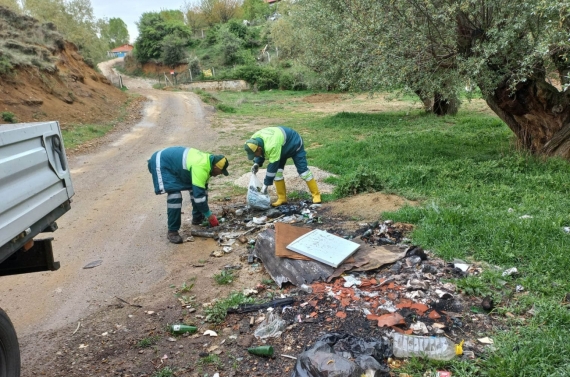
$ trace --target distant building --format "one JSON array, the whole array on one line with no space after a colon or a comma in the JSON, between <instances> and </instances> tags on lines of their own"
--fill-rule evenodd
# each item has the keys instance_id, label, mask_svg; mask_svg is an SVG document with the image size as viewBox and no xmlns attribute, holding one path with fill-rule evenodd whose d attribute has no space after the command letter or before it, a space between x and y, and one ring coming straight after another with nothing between
<instances>
[{"instance_id":1,"label":"distant building","mask_svg":"<svg viewBox=\"0 0 570 377\"><path fill-rule=\"evenodd\" d=\"M133 50L134 46L129 44L125 44L107 52L107 56L116 58L117 57L123 57Z\"/></svg>"}]
</instances>

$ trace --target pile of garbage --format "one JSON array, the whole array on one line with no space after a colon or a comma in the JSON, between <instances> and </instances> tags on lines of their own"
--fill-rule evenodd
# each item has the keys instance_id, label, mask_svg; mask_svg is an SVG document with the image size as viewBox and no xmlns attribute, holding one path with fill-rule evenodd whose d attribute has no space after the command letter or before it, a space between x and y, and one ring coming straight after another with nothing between
<instances>
[{"instance_id":1,"label":"pile of garbage","mask_svg":"<svg viewBox=\"0 0 570 377\"><path fill-rule=\"evenodd\" d=\"M293 376L327 376L330 370L339 372L334 376L387 376L395 361L392 357L422 356L442 360L458 357L472 359L484 352L485 347L492 347L492 338L480 336L493 328L492 319L488 314L493 308L492 300L480 302L462 295L450 280L482 272L479 266L458 260L449 263L433 257L429 251L411 243L406 234L413 229L410 224L396 223L390 220L361 225L359 230L338 232L333 236L359 243L357 249L337 266L328 265L314 258L301 258L283 253L283 233L292 229L277 224L293 224L298 232L330 227L330 222L318 212L322 206L303 201L265 210L257 210L245 205L225 206L222 225L214 235L223 252L230 252L237 244L247 245L247 259L250 264L260 262L278 286L284 288L281 298L250 310L246 308L233 308L228 313L243 313L255 310L264 320L255 332L255 336L262 344L273 343L272 338L284 337L294 326L317 323L326 326L327 332L297 356ZM360 327L374 337L358 336L354 333ZM347 327L350 321L359 324L353 329Z\"/></svg>"}]
</instances>

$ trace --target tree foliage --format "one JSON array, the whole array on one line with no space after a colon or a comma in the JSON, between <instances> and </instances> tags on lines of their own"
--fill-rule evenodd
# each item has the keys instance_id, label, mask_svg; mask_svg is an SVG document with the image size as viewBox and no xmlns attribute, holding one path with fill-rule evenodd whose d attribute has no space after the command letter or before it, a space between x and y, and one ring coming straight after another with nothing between
<instances>
[{"instance_id":1,"label":"tree foliage","mask_svg":"<svg viewBox=\"0 0 570 377\"><path fill-rule=\"evenodd\" d=\"M162 41L162 50L161 59L162 63L168 66L174 66L180 63L187 55L185 49L187 45L187 41L180 37L176 34L170 34L165 37Z\"/></svg>"},{"instance_id":2,"label":"tree foliage","mask_svg":"<svg viewBox=\"0 0 570 377\"><path fill-rule=\"evenodd\" d=\"M21 9L18 1L16 0L0 0L0 6L4 6L13 11L19 12Z\"/></svg>"},{"instance_id":3,"label":"tree foliage","mask_svg":"<svg viewBox=\"0 0 570 377\"><path fill-rule=\"evenodd\" d=\"M170 66L176 55L172 48L179 48L183 53L185 48L189 45L191 40L191 31L185 23L176 17L172 17L173 13L169 11L164 12L151 12L143 13L137 25L139 30L139 35L135 43L135 56L139 62L144 63L151 60L161 61ZM168 63L162 60L166 58Z\"/></svg>"},{"instance_id":4,"label":"tree foliage","mask_svg":"<svg viewBox=\"0 0 570 377\"><path fill-rule=\"evenodd\" d=\"M307 63L332 83L338 83L339 88L360 90L404 88L414 92L437 93L446 98L455 98L468 83L475 84L480 88L488 104L515 133L522 147L538 153L555 154L570 157L570 102L568 89L559 90L548 82L553 73L561 84L568 84L570 46L568 40L570 28L568 3L549 0L532 0L523 2L519 0L380 0L372 2L365 0L299 0L300 9L295 14L296 21L306 29L302 37Z\"/></svg>"},{"instance_id":5,"label":"tree foliage","mask_svg":"<svg viewBox=\"0 0 570 377\"><path fill-rule=\"evenodd\" d=\"M102 39L108 43L109 49L112 49L129 43L129 35L128 31L127 26L123 20L119 18L112 18L108 20L101 20L99 28Z\"/></svg>"},{"instance_id":6,"label":"tree foliage","mask_svg":"<svg viewBox=\"0 0 570 377\"><path fill-rule=\"evenodd\" d=\"M240 18L242 13L241 0L201 0L199 8L205 19L208 24L211 25L218 23L225 23L234 18Z\"/></svg>"},{"instance_id":7,"label":"tree foliage","mask_svg":"<svg viewBox=\"0 0 570 377\"><path fill-rule=\"evenodd\" d=\"M192 32L196 32L204 28L208 25L205 15L201 11L199 6L184 2L183 10L185 17L185 21L187 25L192 31Z\"/></svg>"},{"instance_id":8,"label":"tree foliage","mask_svg":"<svg viewBox=\"0 0 570 377\"><path fill-rule=\"evenodd\" d=\"M77 46L87 62L93 64L104 59L106 55L107 47L105 41L99 37L100 29L100 24L93 15L93 11L90 0L71 0L67 1L59 0L22 0L22 7L23 12L41 21L53 23L62 34Z\"/></svg>"},{"instance_id":9,"label":"tree foliage","mask_svg":"<svg viewBox=\"0 0 570 377\"><path fill-rule=\"evenodd\" d=\"M241 49L243 44L243 40L238 34L234 33L228 25L224 25L219 29L217 38L218 42L218 49L219 49L224 61L222 62L226 65L231 65L237 63L239 58L239 53Z\"/></svg>"},{"instance_id":10,"label":"tree foliage","mask_svg":"<svg viewBox=\"0 0 570 377\"><path fill-rule=\"evenodd\" d=\"M242 7L243 10L243 14L246 19L251 21L259 19L265 19L271 12L269 4L262 0L244 0Z\"/></svg>"}]
</instances>

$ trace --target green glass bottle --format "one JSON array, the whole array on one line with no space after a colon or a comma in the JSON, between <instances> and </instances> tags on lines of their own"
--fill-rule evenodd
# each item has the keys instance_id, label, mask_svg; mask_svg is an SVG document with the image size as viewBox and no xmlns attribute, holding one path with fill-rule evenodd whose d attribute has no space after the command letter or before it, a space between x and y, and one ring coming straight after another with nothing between
<instances>
[{"instance_id":1,"label":"green glass bottle","mask_svg":"<svg viewBox=\"0 0 570 377\"><path fill-rule=\"evenodd\" d=\"M272 346L260 346L256 347L252 347L247 349L249 353L260 356L269 356L269 357L273 356L274 350Z\"/></svg>"},{"instance_id":2,"label":"green glass bottle","mask_svg":"<svg viewBox=\"0 0 570 377\"><path fill-rule=\"evenodd\" d=\"M175 324L170 326L170 329L171 333L175 334L194 333L197 331L197 327L181 324Z\"/></svg>"}]
</instances>

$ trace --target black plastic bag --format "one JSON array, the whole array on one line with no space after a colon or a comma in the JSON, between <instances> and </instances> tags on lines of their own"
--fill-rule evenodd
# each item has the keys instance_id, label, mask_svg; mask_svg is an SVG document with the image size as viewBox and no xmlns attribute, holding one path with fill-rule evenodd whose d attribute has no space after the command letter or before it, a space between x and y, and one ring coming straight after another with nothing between
<instances>
[{"instance_id":1,"label":"black plastic bag","mask_svg":"<svg viewBox=\"0 0 570 377\"><path fill-rule=\"evenodd\" d=\"M291 377L359 377L363 375L377 377L389 377L389 369L384 360L392 355L392 349L391 342L386 339L365 339L346 334L331 333L323 336L311 347L299 355Z\"/></svg>"}]
</instances>

